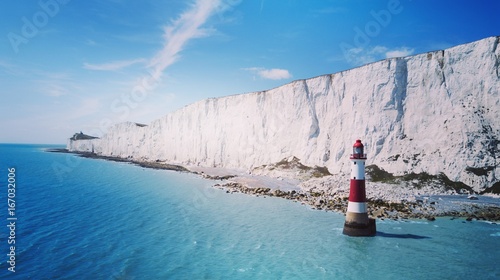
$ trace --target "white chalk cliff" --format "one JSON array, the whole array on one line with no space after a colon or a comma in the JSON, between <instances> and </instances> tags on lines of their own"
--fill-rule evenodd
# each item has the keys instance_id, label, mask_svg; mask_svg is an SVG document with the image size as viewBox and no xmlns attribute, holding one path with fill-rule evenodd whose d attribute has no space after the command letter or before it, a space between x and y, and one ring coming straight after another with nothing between
<instances>
[{"instance_id":1,"label":"white chalk cliff","mask_svg":"<svg viewBox=\"0 0 500 280\"><path fill-rule=\"evenodd\" d=\"M253 167L276 162L291 156L299 158L304 165L326 166L333 175L349 172L349 155L355 139L362 139L368 156L367 164L374 164L396 175L426 172L430 174L444 173L451 180L465 183L477 191L482 191L500 181L499 155L500 147L500 56L499 37L492 37L443 50L401 58L387 59L349 70L304 80L298 80L271 90L203 100L166 115L143 127L131 122L116 124L100 139L68 141L68 149L72 151L93 151L97 154L152 161L159 160L177 164L249 169Z\"/></svg>"}]
</instances>

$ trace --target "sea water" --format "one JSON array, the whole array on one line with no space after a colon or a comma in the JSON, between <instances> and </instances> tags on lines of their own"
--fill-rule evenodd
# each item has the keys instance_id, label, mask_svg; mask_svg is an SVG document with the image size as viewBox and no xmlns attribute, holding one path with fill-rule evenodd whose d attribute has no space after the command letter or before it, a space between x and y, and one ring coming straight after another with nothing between
<instances>
[{"instance_id":1,"label":"sea water","mask_svg":"<svg viewBox=\"0 0 500 280\"><path fill-rule=\"evenodd\" d=\"M147 169L130 164L83 158L70 154L45 152L47 145L13 145L1 144L0 149L0 217L2 225L0 232L0 279L500 279L500 225L495 223L445 218L439 218L435 221L417 220L400 221L377 220L377 235L373 237L349 237L342 234L344 216L339 213L314 210L307 206L280 198L260 197L228 193L211 187L215 182L187 173ZM8 183L10 171L14 171L15 183L14 205L8 205ZM11 246L15 247L14 270L11 261ZM16 223L13 231L7 226L12 222Z\"/></svg>"}]
</instances>

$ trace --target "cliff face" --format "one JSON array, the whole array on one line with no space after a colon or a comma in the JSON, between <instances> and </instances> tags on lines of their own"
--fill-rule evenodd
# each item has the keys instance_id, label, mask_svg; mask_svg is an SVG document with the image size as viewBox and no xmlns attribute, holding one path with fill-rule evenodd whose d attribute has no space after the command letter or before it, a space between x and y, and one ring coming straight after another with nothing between
<instances>
[{"instance_id":1,"label":"cliff face","mask_svg":"<svg viewBox=\"0 0 500 280\"><path fill-rule=\"evenodd\" d=\"M500 169L496 158L500 155L500 75L499 70L500 58L499 37L491 37L482 40L448 49L402 58L388 59L343 72L293 82L271 90L200 101L169 114L147 126L140 126L133 123L121 123L113 127L100 139L68 141L68 149L75 151L94 151L98 154L154 161L159 160L181 164L193 164L218 167L249 168L276 162L294 155L307 165L326 166L332 174L347 173L352 144L358 138L363 140L368 158L367 164L374 164L396 175L426 172L430 174L444 173L450 180L463 182L478 191L484 190L500 180Z\"/></svg>"}]
</instances>

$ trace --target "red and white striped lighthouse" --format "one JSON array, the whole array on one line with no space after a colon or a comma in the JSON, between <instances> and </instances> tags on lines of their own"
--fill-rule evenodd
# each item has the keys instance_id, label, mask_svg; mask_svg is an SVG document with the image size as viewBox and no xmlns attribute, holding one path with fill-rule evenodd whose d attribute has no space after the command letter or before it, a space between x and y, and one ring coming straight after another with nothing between
<instances>
[{"instance_id":1,"label":"red and white striped lighthouse","mask_svg":"<svg viewBox=\"0 0 500 280\"><path fill-rule=\"evenodd\" d=\"M350 157L351 163L350 191L345 223L344 225L343 234L351 236L374 236L376 232L376 227L375 220L368 218L366 202L365 179L365 162L367 158L364 152L364 146L358 138L353 146L353 152Z\"/></svg>"}]
</instances>

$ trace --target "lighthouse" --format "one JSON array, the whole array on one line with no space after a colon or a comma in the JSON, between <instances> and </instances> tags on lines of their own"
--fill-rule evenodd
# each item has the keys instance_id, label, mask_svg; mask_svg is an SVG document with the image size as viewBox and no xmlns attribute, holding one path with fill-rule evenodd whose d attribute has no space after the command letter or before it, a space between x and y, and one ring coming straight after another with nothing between
<instances>
[{"instance_id":1,"label":"lighthouse","mask_svg":"<svg viewBox=\"0 0 500 280\"><path fill-rule=\"evenodd\" d=\"M358 138L353 146L353 152L350 157L351 163L350 191L345 223L344 225L343 234L350 236L374 236L376 232L376 227L375 220L368 218L366 202L365 181L365 162L367 158L364 152L364 146Z\"/></svg>"}]
</instances>

